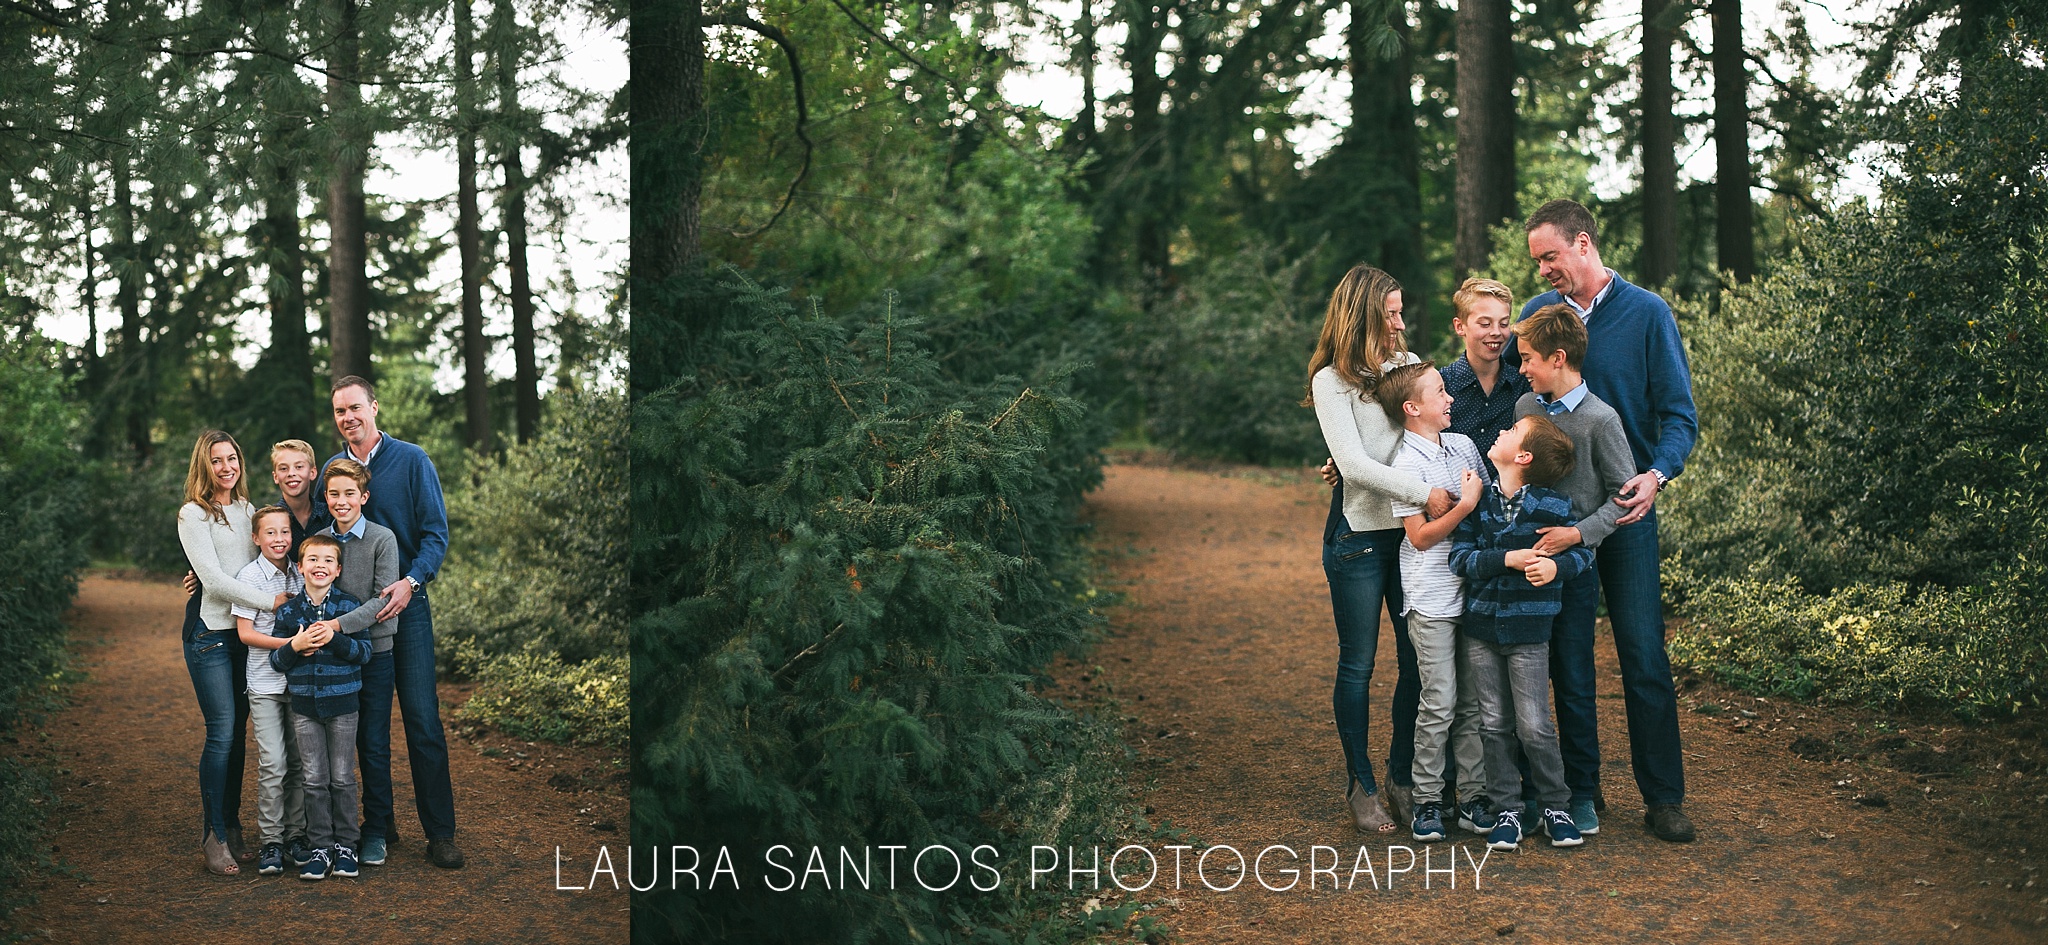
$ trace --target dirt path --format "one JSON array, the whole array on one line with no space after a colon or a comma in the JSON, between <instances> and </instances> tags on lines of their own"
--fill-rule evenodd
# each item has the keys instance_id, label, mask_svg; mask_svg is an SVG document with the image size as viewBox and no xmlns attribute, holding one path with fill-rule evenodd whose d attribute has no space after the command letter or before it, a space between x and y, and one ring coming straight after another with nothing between
<instances>
[{"instance_id":1,"label":"dirt path","mask_svg":"<svg viewBox=\"0 0 2048 945\"><path fill-rule=\"evenodd\" d=\"M394 717L394 790L401 836L384 867L363 867L361 878L311 882L256 875L253 861L235 878L207 874L198 851L196 766L204 728L175 638L184 598L173 584L92 576L85 581L70 620L75 650L90 678L74 689L70 707L48 720L50 758L58 767L63 823L54 841L61 872L37 883L38 902L13 918L14 930L34 941L73 942L624 942L629 928L626 893L556 891L554 849L581 868L565 874L564 885L584 885L599 843L624 853L625 793L600 755L450 731L459 841L469 861L462 871L443 871L427 864L414 810L402 730ZM249 837L255 838L255 745L251 739L242 818ZM443 719L468 696L464 688L442 685Z\"/></svg>"},{"instance_id":2,"label":"dirt path","mask_svg":"<svg viewBox=\"0 0 2048 945\"><path fill-rule=\"evenodd\" d=\"M1227 843L1251 856L1270 844L1289 844L1304 858L1316 843L1342 851L1338 878L1349 879L1361 843L1373 855L1376 877L1358 874L1350 892L1322 888L1267 892L1249 875L1233 893L1210 893L1190 876L1181 890L1130 894L1190 942L1402 941L2037 942L2048 940L2048 878L2034 883L2048 847L2039 745L1926 725L1897 727L1872 714L1761 702L1690 678L1682 683L1681 716L1696 844L1666 845L1647 834L1629 766L1626 729L1611 636L1600 645L1600 703L1607 809L1600 834L1575 851L1554 850L1539 839L1485 861L1478 890L1462 853L1455 890L1438 874L1426 891L1420 869L1388 879L1414 842L1363 838L1349 824L1342 798L1341 757L1329 708L1336 647L1317 545L1329 495L1318 484L1265 472L1201 472L1119 464L1088 507L1129 603L1112 615L1113 635L1081 662L1057 668L1058 693L1109 700L1123 714L1150 820L1184 829L1194 847ZM1375 765L1383 773L1394 660L1391 630L1385 629L1372 696ZM1481 838L1456 831L1450 841L1483 856ZM1948 755L1970 763L1914 767ZM1441 870L1447 844L1435 844L1432 864Z\"/></svg>"}]
</instances>

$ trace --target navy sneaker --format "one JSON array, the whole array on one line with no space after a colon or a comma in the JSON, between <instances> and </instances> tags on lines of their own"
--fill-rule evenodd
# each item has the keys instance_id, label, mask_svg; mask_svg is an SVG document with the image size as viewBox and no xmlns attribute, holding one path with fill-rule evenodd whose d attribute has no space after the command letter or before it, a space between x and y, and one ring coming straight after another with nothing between
<instances>
[{"instance_id":1,"label":"navy sneaker","mask_svg":"<svg viewBox=\"0 0 2048 945\"><path fill-rule=\"evenodd\" d=\"M294 867L302 867L308 863L314 850L304 836L291 836L285 843L285 853L290 859Z\"/></svg>"},{"instance_id":2,"label":"navy sneaker","mask_svg":"<svg viewBox=\"0 0 2048 945\"><path fill-rule=\"evenodd\" d=\"M1442 817L1441 803L1434 801L1423 801L1415 804L1415 815L1412 825L1412 837L1418 841L1442 841L1446 835Z\"/></svg>"},{"instance_id":3,"label":"navy sneaker","mask_svg":"<svg viewBox=\"0 0 2048 945\"><path fill-rule=\"evenodd\" d=\"M319 881L325 879L331 866L330 853L325 849L314 849L307 863L300 868L299 878L308 881Z\"/></svg>"},{"instance_id":4,"label":"navy sneaker","mask_svg":"<svg viewBox=\"0 0 2048 945\"><path fill-rule=\"evenodd\" d=\"M1521 827L1521 814L1519 810L1511 809L1498 813L1494 827L1488 832L1487 843L1489 849L1499 851L1516 851L1523 835Z\"/></svg>"},{"instance_id":5,"label":"navy sneaker","mask_svg":"<svg viewBox=\"0 0 2048 945\"><path fill-rule=\"evenodd\" d=\"M381 836L368 835L363 838L363 845L358 858L361 865L380 866L386 862L387 854L387 839Z\"/></svg>"},{"instance_id":6,"label":"navy sneaker","mask_svg":"<svg viewBox=\"0 0 2048 945\"><path fill-rule=\"evenodd\" d=\"M1593 798L1585 800L1575 800L1571 802L1569 812L1574 823L1581 834L1589 836L1598 834L1600 829L1596 802Z\"/></svg>"},{"instance_id":7,"label":"navy sneaker","mask_svg":"<svg viewBox=\"0 0 2048 945\"><path fill-rule=\"evenodd\" d=\"M358 876L358 863L354 849L347 846L338 844L332 847L333 875L341 877L352 878Z\"/></svg>"},{"instance_id":8,"label":"navy sneaker","mask_svg":"<svg viewBox=\"0 0 2048 945\"><path fill-rule=\"evenodd\" d=\"M258 856L258 872L262 875L277 875L282 873L284 868L284 849L281 844L273 842L264 844Z\"/></svg>"},{"instance_id":9,"label":"navy sneaker","mask_svg":"<svg viewBox=\"0 0 2048 945\"><path fill-rule=\"evenodd\" d=\"M1572 815L1568 811L1549 808L1543 810L1543 827L1549 838L1550 845L1554 847L1568 847L1581 845L1584 841L1580 830L1573 821Z\"/></svg>"},{"instance_id":10,"label":"navy sneaker","mask_svg":"<svg viewBox=\"0 0 2048 945\"><path fill-rule=\"evenodd\" d=\"M1466 831L1478 834L1487 834L1495 826L1495 817L1484 801L1475 800L1460 804L1458 811L1459 815L1459 826Z\"/></svg>"}]
</instances>

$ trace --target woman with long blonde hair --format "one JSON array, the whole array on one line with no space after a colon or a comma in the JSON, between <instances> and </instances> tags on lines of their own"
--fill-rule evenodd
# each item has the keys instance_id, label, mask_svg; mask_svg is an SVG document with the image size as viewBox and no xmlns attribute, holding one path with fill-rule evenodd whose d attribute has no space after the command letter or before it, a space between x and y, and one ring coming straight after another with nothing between
<instances>
[{"instance_id":1,"label":"woman with long blonde hair","mask_svg":"<svg viewBox=\"0 0 2048 945\"><path fill-rule=\"evenodd\" d=\"M231 435L212 429L199 436L192 450L177 526L183 552L200 585L196 615L190 609L182 634L183 653L205 723L206 736L199 767L203 814L202 850L209 871L225 875L239 874L238 861L250 858L241 847L239 806L248 713L244 677L245 655L230 608L234 604L265 611L273 610L289 596L267 594L236 579L235 575L258 554L252 535L253 507L248 499L241 449Z\"/></svg>"},{"instance_id":2,"label":"woman with long blonde hair","mask_svg":"<svg viewBox=\"0 0 2048 945\"><path fill-rule=\"evenodd\" d=\"M1373 397L1381 378L1389 370L1419 360L1404 346L1401 285L1384 271L1362 264L1352 267L1333 291L1309 370L1309 393L1304 403L1314 408L1331 457L1341 475L1324 533L1323 560L1338 637L1338 663L1332 704L1346 764L1346 801L1355 826L1364 832L1391 833L1396 825L1381 800L1367 744L1370 688L1377 648L1381 609L1384 605L1395 630L1399 671L1394 697L1394 736L1388 766L1389 794L1396 818L1409 817L1400 792L1412 788L1413 732L1421 688L1403 614L1398 548L1405 532L1392 514L1393 501L1428 507L1433 518L1451 507L1449 493L1391 465L1403 436Z\"/></svg>"}]
</instances>

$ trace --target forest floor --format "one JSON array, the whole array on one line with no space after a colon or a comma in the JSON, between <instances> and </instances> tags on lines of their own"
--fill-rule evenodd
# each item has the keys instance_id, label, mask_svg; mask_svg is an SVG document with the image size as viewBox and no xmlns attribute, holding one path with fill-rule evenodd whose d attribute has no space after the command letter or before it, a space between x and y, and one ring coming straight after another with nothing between
<instances>
[{"instance_id":1,"label":"forest floor","mask_svg":"<svg viewBox=\"0 0 2048 945\"><path fill-rule=\"evenodd\" d=\"M1229 467L1186 468L1124 456L1087 504L1097 547L1125 603L1112 612L1110 634L1081 660L1063 659L1051 671L1056 699L1121 716L1134 757L1134 789L1153 824L1182 831L1176 839L1136 838L1160 857L1160 877L1143 893L1105 888L1100 906L1135 904L1186 942L1520 941L1555 942L2044 942L2048 933L2048 766L2040 721L1973 727L1942 716L1904 716L1751 697L1685 673L1679 680L1689 813L1699 829L1697 843L1667 844L1649 835L1629 767L1628 738L1611 636L1598 649L1605 810L1598 835L1567 851L1532 837L1518 853L1487 853L1482 837L1456 830L1442 843L1362 836L1349 823L1330 701L1336 649L1318 544L1329 492L1309 474ZM1395 659L1391 629L1383 627L1372 692L1374 763L1383 780ZM1212 892L1194 871L1201 850L1225 843L1250 860L1275 843L1262 871L1226 872L1237 860L1219 849L1203 877L1230 892ZM1170 843L1189 844L1179 888L1173 888Z\"/></svg>"},{"instance_id":2,"label":"forest floor","mask_svg":"<svg viewBox=\"0 0 2048 945\"><path fill-rule=\"evenodd\" d=\"M73 651L87 679L71 688L67 707L47 718L25 753L56 769L60 825L54 837L56 868L31 884L38 901L12 917L13 933L33 942L254 942L305 941L479 943L626 941L629 929L628 895L601 875L593 892L557 891L557 847L563 886L588 887L600 845L608 846L624 887L628 787L613 760L599 752L515 740L453 720L469 688L444 682L439 690L448 731L463 869L445 871L428 864L415 810L402 728L394 709L393 779L399 838L384 866L362 866L359 878L303 882L289 869L281 876L259 876L252 861L235 877L207 873L200 855L196 766L204 728L176 640L185 598L174 582L95 573L86 578L69 619ZM256 748L251 737L241 817L252 851L259 844L255 811Z\"/></svg>"}]
</instances>

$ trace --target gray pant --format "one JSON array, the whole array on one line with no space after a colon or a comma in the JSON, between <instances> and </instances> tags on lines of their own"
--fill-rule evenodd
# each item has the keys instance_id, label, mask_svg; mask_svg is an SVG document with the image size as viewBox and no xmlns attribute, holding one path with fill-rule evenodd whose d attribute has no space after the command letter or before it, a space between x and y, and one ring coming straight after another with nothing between
<instances>
[{"instance_id":1,"label":"gray pant","mask_svg":"<svg viewBox=\"0 0 2048 945\"><path fill-rule=\"evenodd\" d=\"M1539 802L1546 808L1565 809L1571 795L1565 783L1557 733L1551 721L1548 690L1549 643L1498 645L1467 635L1462 644L1471 667L1479 707L1489 795L1495 810L1521 810L1522 783L1513 755L1517 740L1528 759Z\"/></svg>"},{"instance_id":2,"label":"gray pant","mask_svg":"<svg viewBox=\"0 0 2048 945\"><path fill-rule=\"evenodd\" d=\"M1476 799L1484 793L1484 757L1478 722L1477 697L1463 677L1469 676L1459 649L1458 617L1435 617L1412 609L1407 615L1410 636L1416 655L1421 690L1414 736L1414 798L1416 802L1443 802L1446 777L1447 747L1458 765L1460 800Z\"/></svg>"},{"instance_id":3,"label":"gray pant","mask_svg":"<svg viewBox=\"0 0 2048 945\"><path fill-rule=\"evenodd\" d=\"M257 782L257 811L262 844L283 843L290 836L304 836L307 830L302 766L296 755L296 733L287 693L270 694L250 692L248 697L258 755Z\"/></svg>"},{"instance_id":4,"label":"gray pant","mask_svg":"<svg viewBox=\"0 0 2048 945\"><path fill-rule=\"evenodd\" d=\"M337 844L353 848L359 846L360 834L357 818L358 797L355 764L358 713L352 713L325 719L294 715L294 722L304 781L306 815L309 843L315 848L326 848Z\"/></svg>"}]
</instances>

